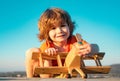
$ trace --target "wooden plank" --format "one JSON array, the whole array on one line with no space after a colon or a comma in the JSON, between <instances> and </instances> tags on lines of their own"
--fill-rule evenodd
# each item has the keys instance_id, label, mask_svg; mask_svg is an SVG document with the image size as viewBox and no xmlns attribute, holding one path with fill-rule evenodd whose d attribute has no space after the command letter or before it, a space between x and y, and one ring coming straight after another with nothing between
<instances>
[{"instance_id":1,"label":"wooden plank","mask_svg":"<svg viewBox=\"0 0 120 81\"><path fill-rule=\"evenodd\" d=\"M55 60L57 58L57 54L56 56L50 56L45 53L41 53L42 55L43 60L44 59ZM38 52L33 52L32 57L32 59L39 59L40 55ZM59 54L61 59L65 59L65 57L66 57L68 53L66 52L59 52L61 53L57 53Z\"/></svg>"},{"instance_id":2,"label":"wooden plank","mask_svg":"<svg viewBox=\"0 0 120 81\"><path fill-rule=\"evenodd\" d=\"M94 59L94 58L97 54L97 58L100 60L102 60L105 54L104 52L97 52L99 53L89 54L82 58L85 60L90 60Z\"/></svg>"},{"instance_id":3,"label":"wooden plank","mask_svg":"<svg viewBox=\"0 0 120 81\"><path fill-rule=\"evenodd\" d=\"M33 52L32 55L32 59L37 59L38 60L40 56L41 55L37 52Z\"/></svg>"},{"instance_id":4,"label":"wooden plank","mask_svg":"<svg viewBox=\"0 0 120 81\"><path fill-rule=\"evenodd\" d=\"M86 66L81 68L84 73L87 74L108 74L110 71L111 67L109 66ZM78 72L74 70L73 69L73 74L78 74Z\"/></svg>"},{"instance_id":5,"label":"wooden plank","mask_svg":"<svg viewBox=\"0 0 120 81\"><path fill-rule=\"evenodd\" d=\"M35 68L35 69L34 73L37 74L57 74L66 73L67 75L68 71L68 67L39 67ZM86 66L82 68L79 68L86 74L108 74L111 68L110 66ZM79 73L74 70L73 71L73 74L77 74Z\"/></svg>"},{"instance_id":6,"label":"wooden plank","mask_svg":"<svg viewBox=\"0 0 120 81\"><path fill-rule=\"evenodd\" d=\"M39 58L40 64L41 65L39 66L44 67L43 58L42 60L42 55L41 53Z\"/></svg>"},{"instance_id":7,"label":"wooden plank","mask_svg":"<svg viewBox=\"0 0 120 81\"><path fill-rule=\"evenodd\" d=\"M55 67L39 67L35 68L35 69L34 73L37 74L57 74L66 73L67 75L68 71L68 68L66 67L59 67L55 66L57 67L53 66Z\"/></svg>"},{"instance_id":8,"label":"wooden plank","mask_svg":"<svg viewBox=\"0 0 120 81\"><path fill-rule=\"evenodd\" d=\"M59 53L57 56L57 60L58 66L62 67L62 63Z\"/></svg>"},{"instance_id":9,"label":"wooden plank","mask_svg":"<svg viewBox=\"0 0 120 81\"><path fill-rule=\"evenodd\" d=\"M104 52L100 52L93 54L89 54L82 58L85 60L94 60L95 55L97 55L99 60L102 60L105 54ZM45 59L50 59L50 60L54 59L54 61L57 57L57 55L55 56L50 56L44 53L40 53L42 54L42 58ZM32 59L39 59L40 55L39 53L35 52L32 54ZM59 54L61 59L65 59L68 53L66 52L60 52L62 53L57 53Z\"/></svg>"},{"instance_id":10,"label":"wooden plank","mask_svg":"<svg viewBox=\"0 0 120 81\"><path fill-rule=\"evenodd\" d=\"M110 66L88 66L81 68L86 74L108 74L111 68Z\"/></svg>"}]
</instances>

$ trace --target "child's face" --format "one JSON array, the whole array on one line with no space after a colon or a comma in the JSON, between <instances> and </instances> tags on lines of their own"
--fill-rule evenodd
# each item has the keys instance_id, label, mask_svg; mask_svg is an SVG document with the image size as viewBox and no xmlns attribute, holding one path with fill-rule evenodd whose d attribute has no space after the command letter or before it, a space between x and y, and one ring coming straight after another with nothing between
<instances>
[{"instance_id":1,"label":"child's face","mask_svg":"<svg viewBox=\"0 0 120 81\"><path fill-rule=\"evenodd\" d=\"M61 24L61 26L57 27L53 27L49 32L49 36L52 41L55 42L63 42L67 40L70 34L70 31L68 26L67 23L63 23L65 24Z\"/></svg>"}]
</instances>

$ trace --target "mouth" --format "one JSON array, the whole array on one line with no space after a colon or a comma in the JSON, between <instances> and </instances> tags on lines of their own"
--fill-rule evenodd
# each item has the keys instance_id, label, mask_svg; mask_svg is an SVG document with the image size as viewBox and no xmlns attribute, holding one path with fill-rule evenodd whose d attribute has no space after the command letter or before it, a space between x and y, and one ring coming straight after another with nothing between
<instances>
[{"instance_id":1,"label":"mouth","mask_svg":"<svg viewBox=\"0 0 120 81\"><path fill-rule=\"evenodd\" d=\"M66 34L64 34L56 36L57 38L62 37L66 36L64 35Z\"/></svg>"}]
</instances>

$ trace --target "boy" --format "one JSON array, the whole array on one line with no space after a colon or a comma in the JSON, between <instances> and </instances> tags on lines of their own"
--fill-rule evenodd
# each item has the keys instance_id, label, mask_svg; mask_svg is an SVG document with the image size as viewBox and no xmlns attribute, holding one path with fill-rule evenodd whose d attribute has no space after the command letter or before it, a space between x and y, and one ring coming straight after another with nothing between
<instances>
[{"instance_id":1,"label":"boy","mask_svg":"<svg viewBox=\"0 0 120 81\"><path fill-rule=\"evenodd\" d=\"M41 48L35 48L29 49L26 53L26 71L27 77L30 77L28 78L35 76L33 75L34 69L34 68L38 66L40 67L41 65L39 61L40 60L32 60L32 53L35 52L44 52L51 56L56 55L58 51L59 52L68 52L68 54L72 52L72 50L75 54L79 54L83 56L83 55L87 54L91 51L91 47L89 43L88 43L84 40L82 38L82 45L80 45L77 41L77 40L73 34L72 35L75 26L74 25L74 24L71 19L69 14L65 11L59 8L51 8L49 9L48 9L42 14L38 23L39 28L40 32L39 31L38 38L39 38L41 42L42 41L44 40L43 44L39 47ZM43 64L44 67L55 66L57 65L57 63L54 59L54 61L45 60L44 59ZM48 75L40 75L41 78L46 78L51 77ZM64 59L62 62L64 63Z\"/></svg>"}]
</instances>

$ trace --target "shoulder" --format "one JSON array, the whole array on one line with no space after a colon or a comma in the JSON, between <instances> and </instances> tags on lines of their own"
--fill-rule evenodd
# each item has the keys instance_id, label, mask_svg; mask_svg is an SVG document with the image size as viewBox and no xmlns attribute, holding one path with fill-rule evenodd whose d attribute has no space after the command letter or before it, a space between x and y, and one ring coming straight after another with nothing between
<instances>
[{"instance_id":1,"label":"shoulder","mask_svg":"<svg viewBox=\"0 0 120 81\"><path fill-rule=\"evenodd\" d=\"M42 42L42 43L40 47L40 50L43 52L45 52L43 51L49 47L49 45L47 41L46 41Z\"/></svg>"},{"instance_id":2,"label":"shoulder","mask_svg":"<svg viewBox=\"0 0 120 81\"><path fill-rule=\"evenodd\" d=\"M41 44L40 48L42 52L43 51L48 48L51 47L53 47L53 43L47 42L49 41L45 41Z\"/></svg>"},{"instance_id":3,"label":"shoulder","mask_svg":"<svg viewBox=\"0 0 120 81\"><path fill-rule=\"evenodd\" d=\"M42 52L48 47L46 43L46 41L45 41L41 44L40 49Z\"/></svg>"}]
</instances>

